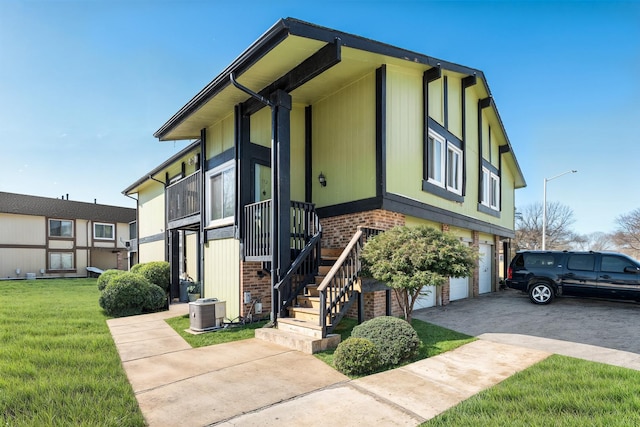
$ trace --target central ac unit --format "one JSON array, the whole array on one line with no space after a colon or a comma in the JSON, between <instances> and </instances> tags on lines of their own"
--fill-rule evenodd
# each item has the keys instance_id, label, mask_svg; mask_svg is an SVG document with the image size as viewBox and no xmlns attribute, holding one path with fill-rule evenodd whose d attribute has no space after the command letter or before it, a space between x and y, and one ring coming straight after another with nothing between
<instances>
[{"instance_id":1,"label":"central ac unit","mask_svg":"<svg viewBox=\"0 0 640 427\"><path fill-rule=\"evenodd\" d=\"M223 325L223 320L226 315L226 301L219 301L215 298L202 298L190 303L189 304L190 329L194 331L201 332L221 328Z\"/></svg>"}]
</instances>

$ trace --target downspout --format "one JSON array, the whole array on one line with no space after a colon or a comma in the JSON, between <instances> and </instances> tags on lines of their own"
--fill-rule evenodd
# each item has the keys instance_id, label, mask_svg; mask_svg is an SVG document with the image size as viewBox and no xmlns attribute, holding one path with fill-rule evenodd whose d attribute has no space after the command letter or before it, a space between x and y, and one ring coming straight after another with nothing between
<instances>
[{"instance_id":1,"label":"downspout","mask_svg":"<svg viewBox=\"0 0 640 427\"><path fill-rule=\"evenodd\" d=\"M206 167L206 128L201 129L200 142L200 159L199 166L201 179L200 198L200 216L197 251L197 257L198 281L200 282L201 296L205 296L204 290L205 290L204 276L205 254L204 248L205 240L205 232L206 208L206 179L205 175Z\"/></svg>"},{"instance_id":2,"label":"downspout","mask_svg":"<svg viewBox=\"0 0 640 427\"><path fill-rule=\"evenodd\" d=\"M278 281L279 273L277 269L278 263L278 250L277 246L278 242L278 229L277 206L278 201L277 182L277 156L275 144L276 140L276 111L275 106L271 101L237 82L233 73L230 73L230 80L234 86L241 90L265 105L271 108L272 118L272 136L271 159L272 176L271 185L271 193L272 197L271 204L271 233L270 237L271 255L271 310L270 319L271 323L276 322L277 315L279 308L279 300L277 296L275 287Z\"/></svg>"}]
</instances>

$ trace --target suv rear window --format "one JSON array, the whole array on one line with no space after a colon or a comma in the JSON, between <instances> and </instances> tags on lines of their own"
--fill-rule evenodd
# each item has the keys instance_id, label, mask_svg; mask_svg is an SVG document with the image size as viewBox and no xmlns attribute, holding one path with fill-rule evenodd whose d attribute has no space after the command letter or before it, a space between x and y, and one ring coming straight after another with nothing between
<instances>
[{"instance_id":1,"label":"suv rear window","mask_svg":"<svg viewBox=\"0 0 640 427\"><path fill-rule=\"evenodd\" d=\"M555 259L553 254L546 254L527 254L521 258L524 258L524 268L537 268L553 266L555 265Z\"/></svg>"}]
</instances>

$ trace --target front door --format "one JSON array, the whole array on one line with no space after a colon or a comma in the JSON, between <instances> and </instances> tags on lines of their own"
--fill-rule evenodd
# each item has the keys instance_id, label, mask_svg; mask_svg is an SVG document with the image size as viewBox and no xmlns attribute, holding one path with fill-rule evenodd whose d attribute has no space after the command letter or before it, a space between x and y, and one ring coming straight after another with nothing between
<instances>
[{"instance_id":1,"label":"front door","mask_svg":"<svg viewBox=\"0 0 640 427\"><path fill-rule=\"evenodd\" d=\"M265 165L255 162L254 166L253 193L253 202L258 202L266 200L271 199L271 184L272 180L271 173L271 169L269 166Z\"/></svg>"}]
</instances>

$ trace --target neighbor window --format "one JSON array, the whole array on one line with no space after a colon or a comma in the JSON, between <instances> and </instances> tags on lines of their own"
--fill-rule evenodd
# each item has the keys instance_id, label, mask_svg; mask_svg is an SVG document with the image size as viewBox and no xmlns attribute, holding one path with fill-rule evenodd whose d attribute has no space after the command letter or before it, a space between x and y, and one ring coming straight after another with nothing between
<instances>
[{"instance_id":1,"label":"neighbor window","mask_svg":"<svg viewBox=\"0 0 640 427\"><path fill-rule=\"evenodd\" d=\"M72 270L74 267L74 260L72 252L51 252L49 255L49 270Z\"/></svg>"},{"instance_id":2,"label":"neighbor window","mask_svg":"<svg viewBox=\"0 0 640 427\"><path fill-rule=\"evenodd\" d=\"M230 161L214 169L207 173L207 210L208 226L228 225L233 223L235 211L235 171L234 162Z\"/></svg>"},{"instance_id":3,"label":"neighbor window","mask_svg":"<svg viewBox=\"0 0 640 427\"><path fill-rule=\"evenodd\" d=\"M97 239L114 240L114 225L112 224L98 223L94 223L94 238Z\"/></svg>"},{"instance_id":4,"label":"neighbor window","mask_svg":"<svg viewBox=\"0 0 640 427\"><path fill-rule=\"evenodd\" d=\"M73 221L68 220L49 219L49 237L73 237Z\"/></svg>"},{"instance_id":5,"label":"neighbor window","mask_svg":"<svg viewBox=\"0 0 640 427\"><path fill-rule=\"evenodd\" d=\"M482 204L487 206L495 210L499 210L500 188L498 175L488 169L483 167L482 180Z\"/></svg>"},{"instance_id":6,"label":"neighbor window","mask_svg":"<svg viewBox=\"0 0 640 427\"><path fill-rule=\"evenodd\" d=\"M462 172L463 166L462 157L462 150L452 143L437 133L430 129L427 144L427 178L428 182L447 189L447 190L460 195L462 194Z\"/></svg>"}]
</instances>

